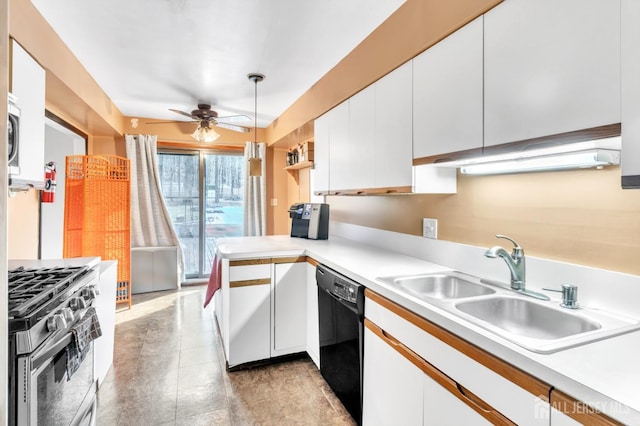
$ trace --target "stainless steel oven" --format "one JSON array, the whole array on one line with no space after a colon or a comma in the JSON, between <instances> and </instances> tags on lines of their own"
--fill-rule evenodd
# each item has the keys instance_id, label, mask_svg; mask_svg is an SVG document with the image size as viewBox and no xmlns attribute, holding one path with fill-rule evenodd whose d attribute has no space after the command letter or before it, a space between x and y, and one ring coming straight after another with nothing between
<instances>
[{"instance_id":1,"label":"stainless steel oven","mask_svg":"<svg viewBox=\"0 0 640 426\"><path fill-rule=\"evenodd\" d=\"M69 348L72 333L69 329L64 336L56 337L50 342L32 353L18 357L17 376L17 425L81 425L86 426L95 424L95 413L96 409L95 400L96 386L93 374L93 342L89 342L87 348L83 354L83 359L78 362L77 369L69 375Z\"/></svg>"},{"instance_id":2,"label":"stainless steel oven","mask_svg":"<svg viewBox=\"0 0 640 426\"><path fill-rule=\"evenodd\" d=\"M94 375L94 341L101 333L98 319L93 303L98 291L98 272L96 267L83 266L75 267L64 266L29 269L21 267L9 271L9 424L22 426L49 425L95 425L96 399L96 381Z\"/></svg>"}]
</instances>

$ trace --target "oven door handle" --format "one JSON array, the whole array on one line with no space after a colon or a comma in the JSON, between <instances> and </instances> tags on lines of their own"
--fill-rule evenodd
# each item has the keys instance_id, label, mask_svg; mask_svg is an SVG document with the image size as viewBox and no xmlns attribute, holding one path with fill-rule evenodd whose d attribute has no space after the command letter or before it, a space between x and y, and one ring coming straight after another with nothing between
<instances>
[{"instance_id":1,"label":"oven door handle","mask_svg":"<svg viewBox=\"0 0 640 426\"><path fill-rule=\"evenodd\" d=\"M32 357L32 362L31 369L36 370L47 361L51 359L54 355L58 353L71 344L74 335L70 332L51 346L45 347L40 350L36 351Z\"/></svg>"}]
</instances>

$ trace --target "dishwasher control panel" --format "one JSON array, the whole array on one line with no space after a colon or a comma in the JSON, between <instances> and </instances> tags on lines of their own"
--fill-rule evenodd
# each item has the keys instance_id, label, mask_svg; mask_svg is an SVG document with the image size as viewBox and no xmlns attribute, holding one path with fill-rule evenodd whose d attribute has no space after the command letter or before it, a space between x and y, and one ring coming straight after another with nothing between
<instances>
[{"instance_id":1,"label":"dishwasher control panel","mask_svg":"<svg viewBox=\"0 0 640 426\"><path fill-rule=\"evenodd\" d=\"M351 283L339 278L336 278L333 286L332 293L341 298L347 301L355 304L357 300L357 289L358 285Z\"/></svg>"}]
</instances>

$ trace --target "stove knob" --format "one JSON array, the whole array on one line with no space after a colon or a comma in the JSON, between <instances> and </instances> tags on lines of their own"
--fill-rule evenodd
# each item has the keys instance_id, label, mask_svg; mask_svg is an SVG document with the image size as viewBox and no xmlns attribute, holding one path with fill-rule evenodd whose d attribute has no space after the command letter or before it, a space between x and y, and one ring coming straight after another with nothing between
<instances>
[{"instance_id":1,"label":"stove knob","mask_svg":"<svg viewBox=\"0 0 640 426\"><path fill-rule=\"evenodd\" d=\"M52 332L57 330L66 328L67 323L62 313L58 313L51 315L47 320L47 327L48 331Z\"/></svg>"},{"instance_id":2,"label":"stove knob","mask_svg":"<svg viewBox=\"0 0 640 426\"><path fill-rule=\"evenodd\" d=\"M58 313L61 313L66 321L69 322L73 322L74 320L75 319L73 310L70 308L64 308Z\"/></svg>"},{"instance_id":3,"label":"stove knob","mask_svg":"<svg viewBox=\"0 0 640 426\"><path fill-rule=\"evenodd\" d=\"M86 302L83 297L75 297L70 300L69 304L70 308L74 311L77 311L81 309L85 309L87 306Z\"/></svg>"},{"instance_id":4,"label":"stove knob","mask_svg":"<svg viewBox=\"0 0 640 426\"><path fill-rule=\"evenodd\" d=\"M97 286L88 286L82 290L81 295L86 299L92 300L96 298L99 293L99 290Z\"/></svg>"}]
</instances>

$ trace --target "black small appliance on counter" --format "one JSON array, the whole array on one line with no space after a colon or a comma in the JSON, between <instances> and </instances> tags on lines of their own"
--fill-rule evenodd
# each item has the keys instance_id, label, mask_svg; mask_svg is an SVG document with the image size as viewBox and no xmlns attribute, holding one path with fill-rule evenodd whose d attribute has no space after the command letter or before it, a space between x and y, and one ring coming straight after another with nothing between
<instances>
[{"instance_id":1,"label":"black small appliance on counter","mask_svg":"<svg viewBox=\"0 0 640 426\"><path fill-rule=\"evenodd\" d=\"M324 240L328 239L329 217L329 205L321 203L301 203L290 206L289 215L292 220L291 227L291 237L295 237Z\"/></svg>"}]
</instances>

